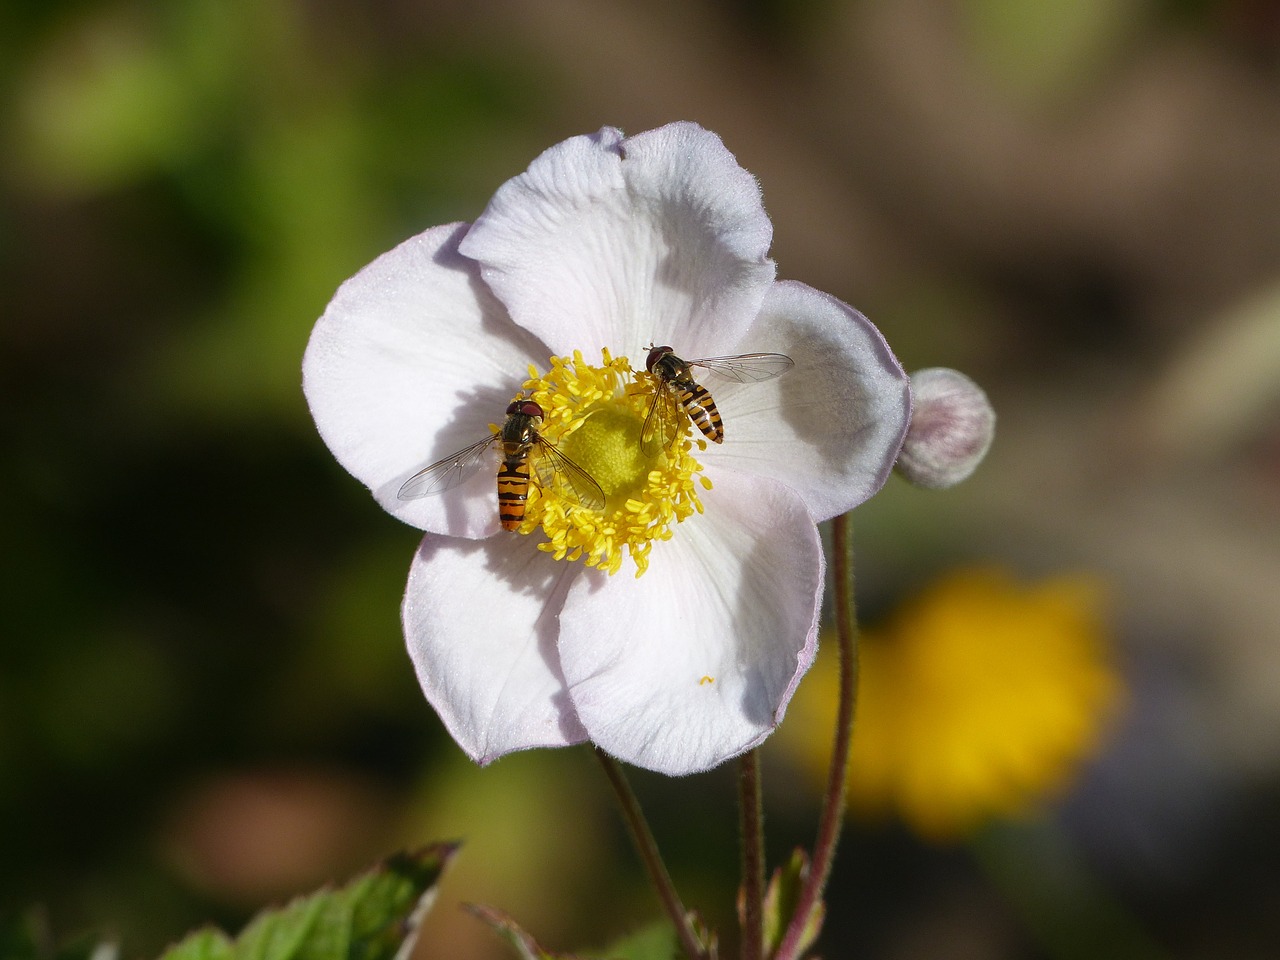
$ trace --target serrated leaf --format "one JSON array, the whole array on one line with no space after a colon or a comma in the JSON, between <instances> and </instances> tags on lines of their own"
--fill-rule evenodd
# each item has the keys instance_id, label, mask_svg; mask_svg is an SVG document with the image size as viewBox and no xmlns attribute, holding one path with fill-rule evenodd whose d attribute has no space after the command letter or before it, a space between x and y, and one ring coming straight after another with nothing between
<instances>
[{"instance_id":1,"label":"serrated leaf","mask_svg":"<svg viewBox=\"0 0 1280 960\"><path fill-rule=\"evenodd\" d=\"M573 955L546 951L525 931L508 915L492 907L474 904L464 904L466 909L489 926L514 948L521 960L580 960Z\"/></svg>"},{"instance_id":2,"label":"serrated leaf","mask_svg":"<svg viewBox=\"0 0 1280 960\"><path fill-rule=\"evenodd\" d=\"M235 956L233 941L221 931L209 926L190 934L179 943L168 950L163 956L163 960L230 960Z\"/></svg>"},{"instance_id":3,"label":"serrated leaf","mask_svg":"<svg viewBox=\"0 0 1280 960\"><path fill-rule=\"evenodd\" d=\"M234 956L239 960L300 960L315 928L331 902L341 891L323 891L294 901L284 907L259 914L242 933L234 944ZM326 940L310 952L317 957L330 957L335 960L346 955L346 950L335 949L332 940L334 921L340 922L340 916L330 919L328 938L323 930L317 939Z\"/></svg>"},{"instance_id":4,"label":"serrated leaf","mask_svg":"<svg viewBox=\"0 0 1280 960\"><path fill-rule=\"evenodd\" d=\"M766 889L763 906L764 939L766 955L770 955L776 951L795 913L800 892L809 874L809 858L804 850L797 848L786 865L775 870ZM801 955L816 940L825 917L825 905L820 901L815 904L806 921L796 954Z\"/></svg>"},{"instance_id":5,"label":"serrated leaf","mask_svg":"<svg viewBox=\"0 0 1280 960\"><path fill-rule=\"evenodd\" d=\"M339 889L326 889L258 915L234 942L212 928L198 931L164 953L159 960L395 960L402 951L407 956L418 923L434 898L436 883L458 847L453 844L436 844L414 852L395 854L378 867Z\"/></svg>"}]
</instances>

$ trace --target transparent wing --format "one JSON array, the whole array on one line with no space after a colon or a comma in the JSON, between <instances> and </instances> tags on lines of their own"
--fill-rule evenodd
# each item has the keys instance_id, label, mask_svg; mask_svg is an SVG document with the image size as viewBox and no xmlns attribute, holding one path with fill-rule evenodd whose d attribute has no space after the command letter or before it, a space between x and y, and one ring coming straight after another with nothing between
<instances>
[{"instance_id":1,"label":"transparent wing","mask_svg":"<svg viewBox=\"0 0 1280 960\"><path fill-rule=\"evenodd\" d=\"M584 470L540 437L534 443L530 451L531 464L541 486L592 510L603 510L605 503L605 495L595 480Z\"/></svg>"},{"instance_id":2,"label":"transparent wing","mask_svg":"<svg viewBox=\"0 0 1280 960\"><path fill-rule=\"evenodd\" d=\"M786 372L794 366L794 361L785 355L773 353L754 353L735 356L699 359L687 361L690 365L705 368L708 372L724 378L744 383L758 382L774 378Z\"/></svg>"},{"instance_id":3,"label":"transparent wing","mask_svg":"<svg viewBox=\"0 0 1280 960\"><path fill-rule=\"evenodd\" d=\"M398 492L398 499L409 500L434 495L455 487L472 475L479 466L485 453L499 437L495 434L470 445L428 466L411 477L403 484Z\"/></svg>"},{"instance_id":4,"label":"transparent wing","mask_svg":"<svg viewBox=\"0 0 1280 960\"><path fill-rule=\"evenodd\" d=\"M658 382L641 430L641 450L647 458L654 459L661 452L667 450L679 435L683 413L680 409L678 401L670 387Z\"/></svg>"}]
</instances>

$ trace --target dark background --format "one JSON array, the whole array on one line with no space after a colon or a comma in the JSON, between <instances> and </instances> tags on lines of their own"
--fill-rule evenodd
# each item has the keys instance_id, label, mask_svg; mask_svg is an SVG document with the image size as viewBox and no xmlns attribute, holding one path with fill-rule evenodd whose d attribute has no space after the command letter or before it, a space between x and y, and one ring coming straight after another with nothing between
<instances>
[{"instance_id":1,"label":"dark background","mask_svg":"<svg viewBox=\"0 0 1280 960\"><path fill-rule=\"evenodd\" d=\"M861 610L872 620L951 566L997 560L1028 579L1084 569L1113 584L1116 651L1136 716L1058 808L1068 845L1031 859L1087 873L1142 935L1083 953L1048 902L1032 917L1008 893L1019 883L967 845L931 846L899 826L853 824L836 873L826 957L1031 958L1065 956L1272 957L1280 940L1280 737L1280 428L1280 7L1275 2L807 0L365 2L14 0L0 14L0 476L0 910L43 904L56 931L105 930L142 958L208 918L237 928L256 907L352 872L397 847L450 836L467 838L419 956L480 959L505 955L494 937L454 907L463 898L507 909L556 950L603 942L656 913L589 753L576 750L516 756L482 772L460 755L418 693L399 635L398 603L417 534L383 514L319 442L299 390L299 361L312 324L339 282L384 249L432 224L474 218L495 188L555 141L611 123L631 133L682 118L713 128L763 185L780 273L859 305L882 329L906 365L962 368L986 387L1002 419L992 457L964 487L934 495L895 481L856 515ZM684 781L636 777L683 894L732 936L733 786L730 770ZM774 862L812 830L814 802L787 792L786 758L764 749Z\"/></svg>"}]
</instances>

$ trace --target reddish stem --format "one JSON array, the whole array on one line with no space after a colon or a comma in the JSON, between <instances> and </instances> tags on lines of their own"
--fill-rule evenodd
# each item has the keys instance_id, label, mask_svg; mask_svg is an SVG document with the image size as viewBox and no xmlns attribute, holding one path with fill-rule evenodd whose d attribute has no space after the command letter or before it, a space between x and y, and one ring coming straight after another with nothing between
<instances>
[{"instance_id":1,"label":"reddish stem","mask_svg":"<svg viewBox=\"0 0 1280 960\"><path fill-rule=\"evenodd\" d=\"M808 875L797 899L795 910L773 960L798 960L801 941L810 917L819 904L829 876L843 821L857 685L857 627L854 609L852 531L847 515L840 515L832 521L834 600L837 638L840 657L840 688L834 744L828 781Z\"/></svg>"}]
</instances>

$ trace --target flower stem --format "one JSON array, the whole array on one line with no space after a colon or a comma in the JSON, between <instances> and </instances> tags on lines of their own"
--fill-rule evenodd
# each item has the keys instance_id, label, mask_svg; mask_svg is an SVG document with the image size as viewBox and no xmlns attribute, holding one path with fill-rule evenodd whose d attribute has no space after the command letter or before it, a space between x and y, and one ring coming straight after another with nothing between
<instances>
[{"instance_id":1,"label":"flower stem","mask_svg":"<svg viewBox=\"0 0 1280 960\"><path fill-rule=\"evenodd\" d=\"M740 821L741 843L742 899L740 916L741 930L740 960L763 960L764 841L761 780L758 752L753 748L740 758Z\"/></svg>"},{"instance_id":2,"label":"flower stem","mask_svg":"<svg viewBox=\"0 0 1280 960\"><path fill-rule=\"evenodd\" d=\"M846 514L832 520L834 606L840 662L840 687L834 745L828 781L808 875L797 899L796 906L785 933L773 960L797 960L803 937L812 914L819 905L829 875L843 820L857 686L857 627L854 606L854 573L851 525Z\"/></svg>"},{"instance_id":3,"label":"flower stem","mask_svg":"<svg viewBox=\"0 0 1280 960\"><path fill-rule=\"evenodd\" d=\"M706 960L707 954L692 926L689 915L681 902L635 794L630 785L620 764L597 747L593 750L601 764L614 790L637 851L674 926L683 950L690 960Z\"/></svg>"}]
</instances>

